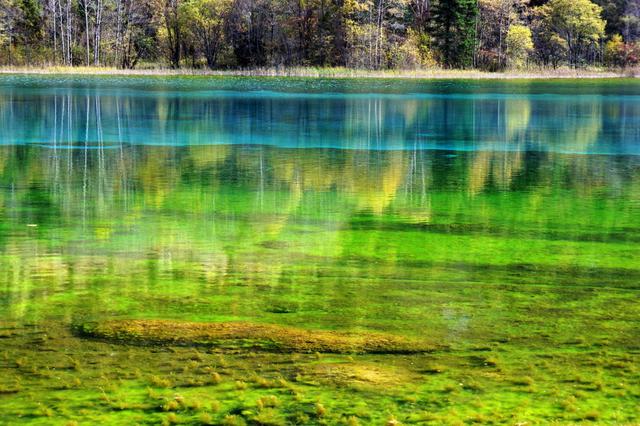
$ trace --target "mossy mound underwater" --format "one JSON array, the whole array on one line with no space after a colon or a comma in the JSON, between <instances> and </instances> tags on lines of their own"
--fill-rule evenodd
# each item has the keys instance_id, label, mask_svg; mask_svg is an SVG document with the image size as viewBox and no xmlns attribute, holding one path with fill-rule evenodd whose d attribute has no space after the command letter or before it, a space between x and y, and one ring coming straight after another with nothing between
<instances>
[{"instance_id":1,"label":"mossy mound underwater","mask_svg":"<svg viewBox=\"0 0 640 426\"><path fill-rule=\"evenodd\" d=\"M197 322L144 319L133 319L129 320L112 320L97 322L89 322L74 326L80 337L88 337L123 343L152 345L208 346L226 348L240 348L279 352L359 353L384 354L404 354L433 352L437 349L437 345L388 334L367 332L351 333L321 330L313 330L250 322Z\"/></svg>"}]
</instances>

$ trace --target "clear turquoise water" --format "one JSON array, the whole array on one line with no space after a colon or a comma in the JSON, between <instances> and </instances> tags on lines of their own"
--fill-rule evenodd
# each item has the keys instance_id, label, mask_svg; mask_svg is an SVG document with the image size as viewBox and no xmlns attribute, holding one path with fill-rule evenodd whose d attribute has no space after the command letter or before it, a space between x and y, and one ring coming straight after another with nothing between
<instances>
[{"instance_id":1,"label":"clear turquoise water","mask_svg":"<svg viewBox=\"0 0 640 426\"><path fill-rule=\"evenodd\" d=\"M3 77L0 87L2 107L0 142L6 145L27 143L63 147L82 145L112 147L120 144L177 146L196 145L263 145L291 148L323 148L380 150L417 149L563 152L567 153L640 154L637 143L640 115L638 83L634 80L558 81L478 81L337 80L210 78L133 78L21 77Z\"/></svg>"},{"instance_id":2,"label":"clear turquoise water","mask_svg":"<svg viewBox=\"0 0 640 426\"><path fill-rule=\"evenodd\" d=\"M485 81L348 80L152 77L48 77L0 76L0 344L0 424L135 423L185 422L196 423L246 422L256 424L385 424L391 416L406 424L514 423L573 423L634 424L638 422L640 341L640 84L637 80ZM134 318L185 321L238 321L354 333L376 332L420 340L441 348L430 354L324 355L137 346L86 339L71 332L79 322ZM276 395L278 407L264 407L258 398ZM178 393L189 402L165 409ZM221 373L221 384L208 382L212 369Z\"/></svg>"}]
</instances>

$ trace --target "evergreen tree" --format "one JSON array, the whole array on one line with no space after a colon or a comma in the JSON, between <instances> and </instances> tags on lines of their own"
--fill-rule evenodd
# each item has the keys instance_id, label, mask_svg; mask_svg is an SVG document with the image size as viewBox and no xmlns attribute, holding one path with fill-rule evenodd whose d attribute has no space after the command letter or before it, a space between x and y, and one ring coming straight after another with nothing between
<instances>
[{"instance_id":1,"label":"evergreen tree","mask_svg":"<svg viewBox=\"0 0 640 426\"><path fill-rule=\"evenodd\" d=\"M18 32L22 42L29 47L37 47L41 41L42 37L42 24L41 7L37 0L21 0L18 4L20 11L20 18L18 22Z\"/></svg>"},{"instance_id":2,"label":"evergreen tree","mask_svg":"<svg viewBox=\"0 0 640 426\"><path fill-rule=\"evenodd\" d=\"M440 53L442 62L446 67L455 68L466 68L472 66L476 34L476 18L478 14L477 0L440 0L434 5L433 16L433 33L436 45Z\"/></svg>"}]
</instances>

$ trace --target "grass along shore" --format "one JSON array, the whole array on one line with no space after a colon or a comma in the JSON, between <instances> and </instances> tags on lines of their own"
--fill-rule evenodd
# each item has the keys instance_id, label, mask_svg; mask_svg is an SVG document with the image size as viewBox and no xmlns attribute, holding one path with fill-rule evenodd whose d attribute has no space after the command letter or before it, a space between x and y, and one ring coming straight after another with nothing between
<instances>
[{"instance_id":1,"label":"grass along shore","mask_svg":"<svg viewBox=\"0 0 640 426\"><path fill-rule=\"evenodd\" d=\"M502 72L489 72L477 70L457 70L436 68L415 70L367 70L343 68L296 67L288 68L262 68L231 70L210 70L190 69L146 68L128 70L106 67L75 67L52 66L48 67L0 67L0 74L57 74L82 75L183 76L242 76L265 77L299 77L322 78L404 78L427 79L538 79L561 78L573 79L578 78L640 78L640 68L624 69L609 69L591 68L585 69L563 68L551 69L545 68L521 70L510 70Z\"/></svg>"}]
</instances>

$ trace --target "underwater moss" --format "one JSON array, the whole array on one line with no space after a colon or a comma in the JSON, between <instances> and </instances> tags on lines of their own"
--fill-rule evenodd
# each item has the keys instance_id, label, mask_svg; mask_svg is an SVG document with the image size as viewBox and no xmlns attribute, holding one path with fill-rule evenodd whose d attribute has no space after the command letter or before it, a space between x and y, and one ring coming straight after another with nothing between
<instances>
[{"instance_id":1,"label":"underwater moss","mask_svg":"<svg viewBox=\"0 0 640 426\"><path fill-rule=\"evenodd\" d=\"M273 395L268 395L260 398L256 403L259 409L268 408L272 408L276 407L281 404L277 396Z\"/></svg>"},{"instance_id":2,"label":"underwater moss","mask_svg":"<svg viewBox=\"0 0 640 426\"><path fill-rule=\"evenodd\" d=\"M293 416L292 420L294 424L296 424L305 425L309 423L310 419L308 415L306 413L302 412L298 412Z\"/></svg>"},{"instance_id":3,"label":"underwater moss","mask_svg":"<svg viewBox=\"0 0 640 426\"><path fill-rule=\"evenodd\" d=\"M396 416L392 416L387 420L386 425L387 426L400 426L403 424L394 417Z\"/></svg>"},{"instance_id":4,"label":"underwater moss","mask_svg":"<svg viewBox=\"0 0 640 426\"><path fill-rule=\"evenodd\" d=\"M17 368L24 368L27 364L27 363L26 359L22 358L19 358L15 360L15 364Z\"/></svg>"},{"instance_id":5,"label":"underwater moss","mask_svg":"<svg viewBox=\"0 0 640 426\"><path fill-rule=\"evenodd\" d=\"M112 320L96 323L86 323L77 328L82 336L91 337L126 343L172 345L199 345L258 349L276 352L331 353L355 353L400 354L432 352L436 349L436 345L387 334L377 333L350 333L330 331L307 330L298 328L248 322L222 322L214 323L161 320Z\"/></svg>"},{"instance_id":6,"label":"underwater moss","mask_svg":"<svg viewBox=\"0 0 640 426\"><path fill-rule=\"evenodd\" d=\"M315 412L317 417L322 417L326 415L327 411L326 407L321 403L320 404L319 402L315 404Z\"/></svg>"},{"instance_id":7,"label":"underwater moss","mask_svg":"<svg viewBox=\"0 0 640 426\"><path fill-rule=\"evenodd\" d=\"M14 394L20 392L20 388L18 387L11 387L13 388L8 387L4 387L0 386L0 395L7 394Z\"/></svg>"},{"instance_id":8,"label":"underwater moss","mask_svg":"<svg viewBox=\"0 0 640 426\"><path fill-rule=\"evenodd\" d=\"M322 383L345 386L367 387L380 388L391 388L405 385L411 382L416 376L408 370L404 368L377 364L368 362L349 362L345 363L333 362L328 362L305 366L301 371L303 377Z\"/></svg>"},{"instance_id":9,"label":"underwater moss","mask_svg":"<svg viewBox=\"0 0 640 426\"><path fill-rule=\"evenodd\" d=\"M173 384L172 384L171 380L154 375L150 378L150 382L153 386L163 388L168 388L172 387Z\"/></svg>"},{"instance_id":10,"label":"underwater moss","mask_svg":"<svg viewBox=\"0 0 640 426\"><path fill-rule=\"evenodd\" d=\"M246 425L246 423L243 418L237 415L228 415L223 418L221 425L226 426L242 426Z\"/></svg>"},{"instance_id":11,"label":"underwater moss","mask_svg":"<svg viewBox=\"0 0 640 426\"><path fill-rule=\"evenodd\" d=\"M54 415L54 411L50 407L40 404L38 406L37 415L41 416L42 417L53 417Z\"/></svg>"},{"instance_id":12,"label":"underwater moss","mask_svg":"<svg viewBox=\"0 0 640 426\"><path fill-rule=\"evenodd\" d=\"M169 413L165 418L163 422L164 425L169 425L176 424L180 423L180 420L176 413Z\"/></svg>"},{"instance_id":13,"label":"underwater moss","mask_svg":"<svg viewBox=\"0 0 640 426\"><path fill-rule=\"evenodd\" d=\"M219 373L215 372L213 372L210 376L210 380L211 384L219 384L222 380L222 379Z\"/></svg>"},{"instance_id":14,"label":"underwater moss","mask_svg":"<svg viewBox=\"0 0 640 426\"><path fill-rule=\"evenodd\" d=\"M349 416L344 422L345 425L348 426L359 426L360 424L359 420L358 418L354 416Z\"/></svg>"},{"instance_id":15,"label":"underwater moss","mask_svg":"<svg viewBox=\"0 0 640 426\"><path fill-rule=\"evenodd\" d=\"M164 412L165 411L175 411L179 409L180 407L180 405L178 401L176 400L171 400L162 406Z\"/></svg>"},{"instance_id":16,"label":"underwater moss","mask_svg":"<svg viewBox=\"0 0 640 426\"><path fill-rule=\"evenodd\" d=\"M209 425L213 424L213 417L208 413L201 413L199 417L200 424Z\"/></svg>"},{"instance_id":17,"label":"underwater moss","mask_svg":"<svg viewBox=\"0 0 640 426\"><path fill-rule=\"evenodd\" d=\"M276 410L272 408L264 408L259 410L257 414L251 419L254 423L258 425L269 426L284 426L286 423L284 419L280 413Z\"/></svg>"},{"instance_id":18,"label":"underwater moss","mask_svg":"<svg viewBox=\"0 0 640 426\"><path fill-rule=\"evenodd\" d=\"M201 171L191 165L190 147L125 148L125 164L112 157L89 157L87 165L105 164L95 175L45 173L41 166L57 164L68 172L82 170L81 151L30 146L0 150L1 159L31 158L30 164L13 164L4 174L5 217L0 234L9 238L0 259L0 317L17 319L5 333L0 333L0 424L64 424L69 420L108 424L160 424L167 418L190 424L236 424L276 421L304 425L385 425L391 415L406 425L624 424L640 426L640 370L637 321L640 316L638 255L640 227L636 192L640 187L640 158L555 156L532 152L516 154L523 167L505 187L494 185L510 161L498 155L487 164L483 153L409 151L343 154L341 150L301 150L281 163L281 149L261 148L233 149L231 158ZM345 190L340 178L306 189L311 163L314 178L323 179L325 164L341 170L352 161L363 166L394 163L399 158L404 165L392 173L409 179L374 212L355 186ZM437 351L413 354L325 353L323 345L364 352L360 330L413 338ZM159 336L146 330L101 336L75 331L74 324L127 318L167 319ZM21 188L38 187L55 176L57 184L42 192L64 209L41 207L52 220L39 228L40 237L25 239L23 219L42 217L32 204L19 206ZM254 321L221 337L208 326L192 333L176 321ZM165 187L122 168L134 163L175 176ZM88 194L86 209L78 209L73 185L86 183L88 190L104 187L99 202ZM479 169L488 170L485 190L455 191ZM84 231L112 219L110 239L95 239ZM379 199L375 186L395 179L356 182L370 199ZM289 243L284 250L262 250L255 242L276 238ZM266 171L260 193L252 184L258 156ZM392 120L396 113L392 100L381 102L381 115ZM41 416L37 403L50 408L51 417ZM607 186L606 173L615 177L616 185ZM380 176L378 167L370 167L371 176ZM388 351L387 340L375 350ZM62 161L68 153L70 169ZM173 169L180 162L187 170Z\"/></svg>"},{"instance_id":19,"label":"underwater moss","mask_svg":"<svg viewBox=\"0 0 640 426\"><path fill-rule=\"evenodd\" d=\"M511 380L512 383L517 386L531 386L534 384L534 380L531 377L527 376L524 376L520 377L516 377Z\"/></svg>"},{"instance_id":20,"label":"underwater moss","mask_svg":"<svg viewBox=\"0 0 640 426\"><path fill-rule=\"evenodd\" d=\"M597 421L600 417L601 416L599 412L595 410L592 410L585 413L584 414L580 420L595 421Z\"/></svg>"}]
</instances>

